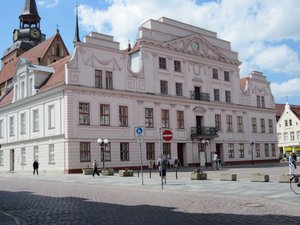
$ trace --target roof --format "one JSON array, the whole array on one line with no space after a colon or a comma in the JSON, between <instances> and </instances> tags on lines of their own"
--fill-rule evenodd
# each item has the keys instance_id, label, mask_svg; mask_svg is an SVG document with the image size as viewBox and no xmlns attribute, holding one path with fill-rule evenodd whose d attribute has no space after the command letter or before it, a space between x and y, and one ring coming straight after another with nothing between
<instances>
[{"instance_id":1,"label":"roof","mask_svg":"<svg viewBox=\"0 0 300 225\"><path fill-rule=\"evenodd\" d=\"M39 16L35 0L26 0L23 11L22 11L21 15L31 15L39 17Z\"/></svg>"},{"instance_id":2,"label":"roof","mask_svg":"<svg viewBox=\"0 0 300 225\"><path fill-rule=\"evenodd\" d=\"M276 114L277 122L278 120L281 116L285 109L286 104L277 104L275 105L276 109ZM290 109L298 118L300 121L300 106L298 105L290 105Z\"/></svg>"},{"instance_id":3,"label":"roof","mask_svg":"<svg viewBox=\"0 0 300 225\"><path fill-rule=\"evenodd\" d=\"M11 79L15 75L16 69L16 64L18 61L19 57L23 57L27 59L33 63L34 64L39 64L39 58L42 59L45 55L52 43L55 39L56 35L60 35L59 34L55 34L55 35L46 40L42 42L38 45L27 51L20 56L13 62L9 65L4 66L0 72L0 84L4 83L6 81Z\"/></svg>"}]
</instances>

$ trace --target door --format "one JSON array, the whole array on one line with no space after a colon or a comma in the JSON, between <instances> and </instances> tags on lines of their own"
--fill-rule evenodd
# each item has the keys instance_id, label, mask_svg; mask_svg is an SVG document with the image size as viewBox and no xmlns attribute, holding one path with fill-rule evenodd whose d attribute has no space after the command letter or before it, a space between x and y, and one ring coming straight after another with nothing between
<instances>
[{"instance_id":1,"label":"door","mask_svg":"<svg viewBox=\"0 0 300 225\"><path fill-rule=\"evenodd\" d=\"M184 166L185 165L184 158L184 150L185 144L183 143L178 143L177 146L177 159L179 159L181 166Z\"/></svg>"},{"instance_id":2,"label":"door","mask_svg":"<svg viewBox=\"0 0 300 225\"><path fill-rule=\"evenodd\" d=\"M196 87L194 87L195 93L195 100L202 100L200 99L201 87L194 86Z\"/></svg>"},{"instance_id":3,"label":"door","mask_svg":"<svg viewBox=\"0 0 300 225\"><path fill-rule=\"evenodd\" d=\"M197 131L197 135L199 135L203 132L201 132L201 128L203 123L203 117L201 116L196 116L196 123Z\"/></svg>"},{"instance_id":4,"label":"door","mask_svg":"<svg viewBox=\"0 0 300 225\"><path fill-rule=\"evenodd\" d=\"M217 143L216 146L216 152L221 160L223 163L224 161L223 148L223 144Z\"/></svg>"},{"instance_id":5,"label":"door","mask_svg":"<svg viewBox=\"0 0 300 225\"><path fill-rule=\"evenodd\" d=\"M10 172L13 172L14 170L15 158L14 149L11 149L10 152Z\"/></svg>"}]
</instances>

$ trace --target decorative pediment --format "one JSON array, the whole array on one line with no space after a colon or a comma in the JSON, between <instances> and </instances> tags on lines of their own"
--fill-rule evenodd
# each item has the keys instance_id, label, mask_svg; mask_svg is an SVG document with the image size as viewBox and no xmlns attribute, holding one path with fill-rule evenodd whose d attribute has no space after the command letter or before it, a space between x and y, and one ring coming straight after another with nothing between
<instances>
[{"instance_id":1,"label":"decorative pediment","mask_svg":"<svg viewBox=\"0 0 300 225\"><path fill-rule=\"evenodd\" d=\"M268 92L265 87L261 88L259 88L256 86L254 86L252 90L252 94L259 95L268 96Z\"/></svg>"},{"instance_id":2,"label":"decorative pediment","mask_svg":"<svg viewBox=\"0 0 300 225\"><path fill-rule=\"evenodd\" d=\"M194 107L193 110L195 113L204 113L208 110L204 107L202 106L196 106L198 107Z\"/></svg>"},{"instance_id":3,"label":"decorative pediment","mask_svg":"<svg viewBox=\"0 0 300 225\"><path fill-rule=\"evenodd\" d=\"M94 67L97 66L106 66L111 65L111 68L114 70L121 70L121 66L119 66L115 58L112 58L108 60L102 60L98 58L93 54L92 55L85 60L84 59L84 64L90 66Z\"/></svg>"}]
</instances>

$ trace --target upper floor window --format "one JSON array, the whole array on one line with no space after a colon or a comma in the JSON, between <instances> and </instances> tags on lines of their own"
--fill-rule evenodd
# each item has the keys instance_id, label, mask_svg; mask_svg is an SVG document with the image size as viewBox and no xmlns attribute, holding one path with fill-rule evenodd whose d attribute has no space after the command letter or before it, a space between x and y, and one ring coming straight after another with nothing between
<instances>
[{"instance_id":1,"label":"upper floor window","mask_svg":"<svg viewBox=\"0 0 300 225\"><path fill-rule=\"evenodd\" d=\"M231 92L229 91L225 91L225 100L227 103L231 103Z\"/></svg>"},{"instance_id":2,"label":"upper floor window","mask_svg":"<svg viewBox=\"0 0 300 225\"><path fill-rule=\"evenodd\" d=\"M284 132L284 142L287 142L288 140L288 132Z\"/></svg>"},{"instance_id":3,"label":"upper floor window","mask_svg":"<svg viewBox=\"0 0 300 225\"><path fill-rule=\"evenodd\" d=\"M98 88L102 88L102 70L97 70L96 68L95 73L95 87Z\"/></svg>"},{"instance_id":4,"label":"upper floor window","mask_svg":"<svg viewBox=\"0 0 300 225\"><path fill-rule=\"evenodd\" d=\"M54 109L54 105L49 105L48 108L48 129L53 129L55 126L55 116Z\"/></svg>"},{"instance_id":5,"label":"upper floor window","mask_svg":"<svg viewBox=\"0 0 300 225\"><path fill-rule=\"evenodd\" d=\"M119 106L119 123L121 127L127 127L128 125L128 107L126 106Z\"/></svg>"},{"instance_id":6,"label":"upper floor window","mask_svg":"<svg viewBox=\"0 0 300 225\"><path fill-rule=\"evenodd\" d=\"M260 119L261 127L261 133L265 133L265 120L264 119Z\"/></svg>"},{"instance_id":7,"label":"upper floor window","mask_svg":"<svg viewBox=\"0 0 300 225\"><path fill-rule=\"evenodd\" d=\"M292 130L290 133L290 141L295 141L295 134Z\"/></svg>"},{"instance_id":8,"label":"upper floor window","mask_svg":"<svg viewBox=\"0 0 300 225\"><path fill-rule=\"evenodd\" d=\"M269 129L269 133L273 133L273 120L271 119L268 120Z\"/></svg>"},{"instance_id":9,"label":"upper floor window","mask_svg":"<svg viewBox=\"0 0 300 225\"><path fill-rule=\"evenodd\" d=\"M261 107L260 98L260 96L257 96L257 107Z\"/></svg>"},{"instance_id":10,"label":"upper floor window","mask_svg":"<svg viewBox=\"0 0 300 225\"><path fill-rule=\"evenodd\" d=\"M79 103L79 124L82 125L89 125L90 123L90 110L89 103Z\"/></svg>"},{"instance_id":11,"label":"upper floor window","mask_svg":"<svg viewBox=\"0 0 300 225\"><path fill-rule=\"evenodd\" d=\"M100 107L100 125L105 126L110 126L110 106L107 104L101 104Z\"/></svg>"},{"instance_id":12,"label":"upper floor window","mask_svg":"<svg viewBox=\"0 0 300 225\"><path fill-rule=\"evenodd\" d=\"M9 117L9 133L11 137L14 136L14 126L15 128L14 121L14 117Z\"/></svg>"},{"instance_id":13,"label":"upper floor window","mask_svg":"<svg viewBox=\"0 0 300 225\"><path fill-rule=\"evenodd\" d=\"M161 110L162 124L162 128L168 128L170 127L169 122L169 110Z\"/></svg>"},{"instance_id":14,"label":"upper floor window","mask_svg":"<svg viewBox=\"0 0 300 225\"><path fill-rule=\"evenodd\" d=\"M154 124L153 126L153 108L145 108L145 127L148 128L153 128Z\"/></svg>"},{"instance_id":15,"label":"upper floor window","mask_svg":"<svg viewBox=\"0 0 300 225\"><path fill-rule=\"evenodd\" d=\"M184 129L184 111L177 111L177 128L180 129Z\"/></svg>"},{"instance_id":16,"label":"upper floor window","mask_svg":"<svg viewBox=\"0 0 300 225\"><path fill-rule=\"evenodd\" d=\"M108 71L106 71L106 89L111 89L112 91L113 87L113 76L112 72Z\"/></svg>"},{"instance_id":17,"label":"upper floor window","mask_svg":"<svg viewBox=\"0 0 300 225\"><path fill-rule=\"evenodd\" d=\"M34 94L33 91L34 89L33 78L30 78L29 81L29 86L28 89L29 87L28 91L30 97L31 96Z\"/></svg>"},{"instance_id":18,"label":"upper floor window","mask_svg":"<svg viewBox=\"0 0 300 225\"><path fill-rule=\"evenodd\" d=\"M229 71L224 71L224 81L226 81L230 82L230 80Z\"/></svg>"},{"instance_id":19,"label":"upper floor window","mask_svg":"<svg viewBox=\"0 0 300 225\"><path fill-rule=\"evenodd\" d=\"M233 131L232 124L232 116L230 115L226 115L227 129L227 131Z\"/></svg>"},{"instance_id":20,"label":"upper floor window","mask_svg":"<svg viewBox=\"0 0 300 225\"><path fill-rule=\"evenodd\" d=\"M252 126L252 132L256 133L257 131L257 125L256 118L252 118L251 120Z\"/></svg>"},{"instance_id":21,"label":"upper floor window","mask_svg":"<svg viewBox=\"0 0 300 225\"><path fill-rule=\"evenodd\" d=\"M237 130L238 132L242 132L243 130L243 117L241 116L237 116Z\"/></svg>"},{"instance_id":22,"label":"upper floor window","mask_svg":"<svg viewBox=\"0 0 300 225\"><path fill-rule=\"evenodd\" d=\"M218 89L214 89L214 100L216 101L220 101L220 90Z\"/></svg>"},{"instance_id":23,"label":"upper floor window","mask_svg":"<svg viewBox=\"0 0 300 225\"><path fill-rule=\"evenodd\" d=\"M221 127L221 114L215 114L215 126L219 132L220 131L222 130Z\"/></svg>"},{"instance_id":24,"label":"upper floor window","mask_svg":"<svg viewBox=\"0 0 300 225\"><path fill-rule=\"evenodd\" d=\"M212 71L213 80L214 79L218 79L218 69L213 68Z\"/></svg>"},{"instance_id":25,"label":"upper floor window","mask_svg":"<svg viewBox=\"0 0 300 225\"><path fill-rule=\"evenodd\" d=\"M3 134L4 136L3 131L4 127L3 126L3 120L0 120L0 138L3 138Z\"/></svg>"},{"instance_id":26,"label":"upper floor window","mask_svg":"<svg viewBox=\"0 0 300 225\"><path fill-rule=\"evenodd\" d=\"M262 108L265 108L265 100L264 96L261 96L261 104Z\"/></svg>"},{"instance_id":27,"label":"upper floor window","mask_svg":"<svg viewBox=\"0 0 300 225\"><path fill-rule=\"evenodd\" d=\"M182 83L178 83L174 84L176 85L176 96L183 96L183 92Z\"/></svg>"},{"instance_id":28,"label":"upper floor window","mask_svg":"<svg viewBox=\"0 0 300 225\"><path fill-rule=\"evenodd\" d=\"M40 110L36 109L34 110L33 111L33 132L38 132L39 130L39 111Z\"/></svg>"},{"instance_id":29,"label":"upper floor window","mask_svg":"<svg viewBox=\"0 0 300 225\"><path fill-rule=\"evenodd\" d=\"M20 131L21 135L26 134L26 115L27 114L23 113L21 114L20 115L20 119L21 127Z\"/></svg>"},{"instance_id":30,"label":"upper floor window","mask_svg":"<svg viewBox=\"0 0 300 225\"><path fill-rule=\"evenodd\" d=\"M174 70L177 72L181 72L181 62L177 60L174 60Z\"/></svg>"},{"instance_id":31,"label":"upper floor window","mask_svg":"<svg viewBox=\"0 0 300 225\"><path fill-rule=\"evenodd\" d=\"M162 94L168 94L168 81L162 80L160 82L160 89Z\"/></svg>"},{"instance_id":32,"label":"upper floor window","mask_svg":"<svg viewBox=\"0 0 300 225\"><path fill-rule=\"evenodd\" d=\"M162 69L167 69L166 58L163 57L159 57L159 68Z\"/></svg>"},{"instance_id":33,"label":"upper floor window","mask_svg":"<svg viewBox=\"0 0 300 225\"><path fill-rule=\"evenodd\" d=\"M300 131L297 131L297 140L300 141ZM1 122L1 121L0 120L0 122Z\"/></svg>"},{"instance_id":34,"label":"upper floor window","mask_svg":"<svg viewBox=\"0 0 300 225\"><path fill-rule=\"evenodd\" d=\"M20 86L20 90L21 88L20 93L20 97L22 100L25 96L25 81L21 81Z\"/></svg>"}]
</instances>

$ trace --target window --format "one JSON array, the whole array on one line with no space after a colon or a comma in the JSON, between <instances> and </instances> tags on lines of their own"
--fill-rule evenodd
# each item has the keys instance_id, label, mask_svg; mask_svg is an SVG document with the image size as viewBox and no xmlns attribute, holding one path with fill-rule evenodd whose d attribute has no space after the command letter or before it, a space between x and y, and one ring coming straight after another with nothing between
<instances>
[{"instance_id":1,"label":"window","mask_svg":"<svg viewBox=\"0 0 300 225\"><path fill-rule=\"evenodd\" d=\"M162 122L162 128L169 128L169 110L161 110Z\"/></svg>"},{"instance_id":2,"label":"window","mask_svg":"<svg viewBox=\"0 0 300 225\"><path fill-rule=\"evenodd\" d=\"M285 125L287 128L288 124L288 120L285 120Z\"/></svg>"},{"instance_id":3,"label":"window","mask_svg":"<svg viewBox=\"0 0 300 225\"><path fill-rule=\"evenodd\" d=\"M256 143L255 145L256 157L260 157L260 144Z\"/></svg>"},{"instance_id":4,"label":"window","mask_svg":"<svg viewBox=\"0 0 300 225\"><path fill-rule=\"evenodd\" d=\"M260 104L261 106L260 101L260 96L257 96L257 107L261 107Z\"/></svg>"},{"instance_id":5,"label":"window","mask_svg":"<svg viewBox=\"0 0 300 225\"><path fill-rule=\"evenodd\" d=\"M174 62L174 70L177 72L181 72L181 62L176 60Z\"/></svg>"},{"instance_id":6,"label":"window","mask_svg":"<svg viewBox=\"0 0 300 225\"><path fill-rule=\"evenodd\" d=\"M49 144L49 164L55 164L55 157L54 152L55 154L54 149L54 144Z\"/></svg>"},{"instance_id":7,"label":"window","mask_svg":"<svg viewBox=\"0 0 300 225\"><path fill-rule=\"evenodd\" d=\"M290 141L295 141L295 134L292 130L290 133Z\"/></svg>"},{"instance_id":8,"label":"window","mask_svg":"<svg viewBox=\"0 0 300 225\"><path fill-rule=\"evenodd\" d=\"M89 103L79 103L79 124L82 125L89 125L90 123L90 110Z\"/></svg>"},{"instance_id":9,"label":"window","mask_svg":"<svg viewBox=\"0 0 300 225\"><path fill-rule=\"evenodd\" d=\"M119 106L119 123L121 127L127 127L128 125L128 107L126 106Z\"/></svg>"},{"instance_id":10,"label":"window","mask_svg":"<svg viewBox=\"0 0 300 225\"><path fill-rule=\"evenodd\" d=\"M269 133L273 133L273 120L271 119L268 120L269 129Z\"/></svg>"},{"instance_id":11,"label":"window","mask_svg":"<svg viewBox=\"0 0 300 225\"><path fill-rule=\"evenodd\" d=\"M0 166L4 166L4 161L3 150L0 150Z\"/></svg>"},{"instance_id":12,"label":"window","mask_svg":"<svg viewBox=\"0 0 300 225\"><path fill-rule=\"evenodd\" d=\"M55 128L55 116L54 109L54 105L49 105L48 108L48 129L52 129Z\"/></svg>"},{"instance_id":13,"label":"window","mask_svg":"<svg viewBox=\"0 0 300 225\"><path fill-rule=\"evenodd\" d=\"M159 68L162 69L167 69L166 58L160 57L159 58Z\"/></svg>"},{"instance_id":14,"label":"window","mask_svg":"<svg viewBox=\"0 0 300 225\"><path fill-rule=\"evenodd\" d=\"M80 162L90 162L91 160L90 145L90 143L88 142L80 142Z\"/></svg>"},{"instance_id":15,"label":"window","mask_svg":"<svg viewBox=\"0 0 300 225\"><path fill-rule=\"evenodd\" d=\"M282 140L282 134L280 133L277 134L278 140L278 142L281 142Z\"/></svg>"},{"instance_id":16,"label":"window","mask_svg":"<svg viewBox=\"0 0 300 225\"><path fill-rule=\"evenodd\" d=\"M129 143L120 143L120 157L121 161L129 161Z\"/></svg>"},{"instance_id":17,"label":"window","mask_svg":"<svg viewBox=\"0 0 300 225\"><path fill-rule=\"evenodd\" d=\"M33 149L33 159L35 160L39 160L39 150L38 146L34 146Z\"/></svg>"},{"instance_id":18,"label":"window","mask_svg":"<svg viewBox=\"0 0 300 225\"><path fill-rule=\"evenodd\" d=\"M255 133L257 132L257 127L256 118L252 118L251 120L252 124L252 132Z\"/></svg>"},{"instance_id":19,"label":"window","mask_svg":"<svg viewBox=\"0 0 300 225\"><path fill-rule=\"evenodd\" d=\"M14 117L9 117L9 126L10 130L9 128L9 133L11 137L14 136Z\"/></svg>"},{"instance_id":20,"label":"window","mask_svg":"<svg viewBox=\"0 0 300 225\"><path fill-rule=\"evenodd\" d=\"M297 131L297 140L300 141L300 131ZM1 121L0 120L0 122L1 122Z\"/></svg>"},{"instance_id":21,"label":"window","mask_svg":"<svg viewBox=\"0 0 300 225\"><path fill-rule=\"evenodd\" d=\"M153 108L145 108L145 127L148 128L153 128L154 124L153 123Z\"/></svg>"},{"instance_id":22,"label":"window","mask_svg":"<svg viewBox=\"0 0 300 225\"><path fill-rule=\"evenodd\" d=\"M171 159L171 144L169 143L163 143L163 155L166 156L167 159Z\"/></svg>"},{"instance_id":23,"label":"window","mask_svg":"<svg viewBox=\"0 0 300 225\"><path fill-rule=\"evenodd\" d=\"M177 111L177 128L180 129L184 129L184 111Z\"/></svg>"},{"instance_id":24,"label":"window","mask_svg":"<svg viewBox=\"0 0 300 225\"><path fill-rule=\"evenodd\" d=\"M243 132L243 117L241 116L237 116L237 131L239 132Z\"/></svg>"},{"instance_id":25,"label":"window","mask_svg":"<svg viewBox=\"0 0 300 225\"><path fill-rule=\"evenodd\" d=\"M275 157L276 155L276 153L275 144L271 144L271 146L272 156Z\"/></svg>"},{"instance_id":26,"label":"window","mask_svg":"<svg viewBox=\"0 0 300 225\"><path fill-rule=\"evenodd\" d=\"M226 117L227 127L227 131L233 131L232 126L232 116L231 115L227 115Z\"/></svg>"},{"instance_id":27,"label":"window","mask_svg":"<svg viewBox=\"0 0 300 225\"><path fill-rule=\"evenodd\" d=\"M218 69L213 68L212 71L213 79L218 79Z\"/></svg>"},{"instance_id":28,"label":"window","mask_svg":"<svg viewBox=\"0 0 300 225\"><path fill-rule=\"evenodd\" d=\"M155 144L153 143L146 143L146 154L147 160L155 160Z\"/></svg>"},{"instance_id":29,"label":"window","mask_svg":"<svg viewBox=\"0 0 300 225\"><path fill-rule=\"evenodd\" d=\"M97 70L96 68L95 73L95 87L98 88L102 88L102 70Z\"/></svg>"},{"instance_id":30,"label":"window","mask_svg":"<svg viewBox=\"0 0 300 225\"><path fill-rule=\"evenodd\" d=\"M26 165L26 149L25 148L21 148L21 165Z\"/></svg>"},{"instance_id":31,"label":"window","mask_svg":"<svg viewBox=\"0 0 300 225\"><path fill-rule=\"evenodd\" d=\"M161 94L168 94L168 81L162 80L160 82L160 86Z\"/></svg>"},{"instance_id":32,"label":"window","mask_svg":"<svg viewBox=\"0 0 300 225\"><path fill-rule=\"evenodd\" d=\"M174 84L176 85L176 96L183 96L183 87L182 83L178 83Z\"/></svg>"},{"instance_id":33,"label":"window","mask_svg":"<svg viewBox=\"0 0 300 225\"><path fill-rule=\"evenodd\" d=\"M284 132L284 142L287 142L288 140L288 132Z\"/></svg>"},{"instance_id":34,"label":"window","mask_svg":"<svg viewBox=\"0 0 300 225\"><path fill-rule=\"evenodd\" d=\"M219 89L214 89L214 100L216 101L220 101L220 93Z\"/></svg>"},{"instance_id":35,"label":"window","mask_svg":"<svg viewBox=\"0 0 300 225\"><path fill-rule=\"evenodd\" d=\"M269 157L269 144L265 144L264 147L265 145L265 157Z\"/></svg>"},{"instance_id":36,"label":"window","mask_svg":"<svg viewBox=\"0 0 300 225\"><path fill-rule=\"evenodd\" d=\"M292 120L290 118L289 122L289 126L292 126Z\"/></svg>"},{"instance_id":37,"label":"window","mask_svg":"<svg viewBox=\"0 0 300 225\"><path fill-rule=\"evenodd\" d=\"M104 155L105 161L111 161L111 143L109 142L108 144L104 145ZM103 160L102 156L103 157L102 155L101 155L101 160Z\"/></svg>"},{"instance_id":38,"label":"window","mask_svg":"<svg viewBox=\"0 0 300 225\"><path fill-rule=\"evenodd\" d=\"M100 107L100 125L105 126L110 126L110 106L106 104L101 104Z\"/></svg>"},{"instance_id":39,"label":"window","mask_svg":"<svg viewBox=\"0 0 300 225\"><path fill-rule=\"evenodd\" d=\"M229 72L228 71L224 71L224 81L228 81L229 82L230 81Z\"/></svg>"},{"instance_id":40,"label":"window","mask_svg":"<svg viewBox=\"0 0 300 225\"><path fill-rule=\"evenodd\" d=\"M35 93L33 93L34 87L33 82L33 78L30 78L29 81L29 92L28 90L29 96L31 96Z\"/></svg>"},{"instance_id":41,"label":"window","mask_svg":"<svg viewBox=\"0 0 300 225\"><path fill-rule=\"evenodd\" d=\"M244 158L244 144L239 144L239 158Z\"/></svg>"},{"instance_id":42,"label":"window","mask_svg":"<svg viewBox=\"0 0 300 225\"><path fill-rule=\"evenodd\" d=\"M230 158L234 158L234 144L233 143L229 143L228 146L228 157Z\"/></svg>"},{"instance_id":43,"label":"window","mask_svg":"<svg viewBox=\"0 0 300 225\"><path fill-rule=\"evenodd\" d=\"M37 109L35 110L33 110L33 132L38 132L39 130L39 110Z\"/></svg>"},{"instance_id":44,"label":"window","mask_svg":"<svg viewBox=\"0 0 300 225\"><path fill-rule=\"evenodd\" d=\"M4 127L3 126L3 120L0 120L0 138L3 138L3 134L4 136L3 131Z\"/></svg>"},{"instance_id":45,"label":"window","mask_svg":"<svg viewBox=\"0 0 300 225\"><path fill-rule=\"evenodd\" d=\"M26 115L27 114L24 113L20 114L20 120L21 126L20 131L21 135L27 134L26 133Z\"/></svg>"},{"instance_id":46,"label":"window","mask_svg":"<svg viewBox=\"0 0 300 225\"><path fill-rule=\"evenodd\" d=\"M20 92L21 95L20 97L22 100L25 96L25 82L23 81L21 81L20 87L21 91L20 89L21 94Z\"/></svg>"},{"instance_id":47,"label":"window","mask_svg":"<svg viewBox=\"0 0 300 225\"><path fill-rule=\"evenodd\" d=\"M108 89L112 90L113 88L113 76L112 72L108 71L106 71L106 89Z\"/></svg>"},{"instance_id":48,"label":"window","mask_svg":"<svg viewBox=\"0 0 300 225\"><path fill-rule=\"evenodd\" d=\"M265 120L264 119L260 119L261 131L261 133L265 133Z\"/></svg>"},{"instance_id":49,"label":"window","mask_svg":"<svg viewBox=\"0 0 300 225\"><path fill-rule=\"evenodd\" d=\"M261 104L262 108L265 108L265 100L264 96L261 96Z\"/></svg>"},{"instance_id":50,"label":"window","mask_svg":"<svg viewBox=\"0 0 300 225\"><path fill-rule=\"evenodd\" d=\"M215 114L215 126L219 132L220 131L222 130L221 125L221 114Z\"/></svg>"},{"instance_id":51,"label":"window","mask_svg":"<svg viewBox=\"0 0 300 225\"><path fill-rule=\"evenodd\" d=\"M229 91L225 91L225 100L227 103L231 103L231 92Z\"/></svg>"}]
</instances>

